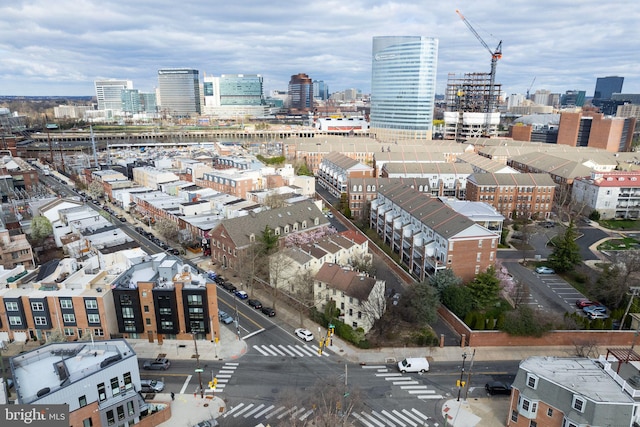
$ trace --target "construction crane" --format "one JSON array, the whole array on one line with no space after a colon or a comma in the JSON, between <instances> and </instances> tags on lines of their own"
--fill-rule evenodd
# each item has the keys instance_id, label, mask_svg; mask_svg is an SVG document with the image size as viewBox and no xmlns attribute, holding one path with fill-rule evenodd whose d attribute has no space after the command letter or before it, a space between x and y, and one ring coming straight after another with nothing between
<instances>
[{"instance_id":1,"label":"construction crane","mask_svg":"<svg viewBox=\"0 0 640 427\"><path fill-rule=\"evenodd\" d=\"M495 50L492 50L467 20L459 10L455 10L465 24L483 46L488 50L492 57L491 61L490 82L488 100L486 104L487 113L491 113L494 112L496 106L496 102L494 98L495 84L495 78L497 61L502 58L502 41L499 42Z\"/></svg>"},{"instance_id":2,"label":"construction crane","mask_svg":"<svg viewBox=\"0 0 640 427\"><path fill-rule=\"evenodd\" d=\"M533 85L535 82L537 76L534 76L534 77L529 87L526 92L526 99L529 100L530 98L530 90L532 89Z\"/></svg>"}]
</instances>

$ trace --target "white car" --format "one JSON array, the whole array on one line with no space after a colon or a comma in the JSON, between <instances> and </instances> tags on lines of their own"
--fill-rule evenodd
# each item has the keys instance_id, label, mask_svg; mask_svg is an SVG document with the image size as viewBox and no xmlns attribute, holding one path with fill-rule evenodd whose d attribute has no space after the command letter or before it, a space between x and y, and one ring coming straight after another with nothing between
<instances>
[{"instance_id":1,"label":"white car","mask_svg":"<svg viewBox=\"0 0 640 427\"><path fill-rule=\"evenodd\" d=\"M299 329L295 329L295 332L296 336L303 340L308 342L313 340L314 338L313 334L308 330L303 328L297 328Z\"/></svg>"},{"instance_id":2,"label":"white car","mask_svg":"<svg viewBox=\"0 0 640 427\"><path fill-rule=\"evenodd\" d=\"M545 266L539 266L541 267L537 267L535 271L539 274L554 274L555 272L553 269Z\"/></svg>"}]
</instances>

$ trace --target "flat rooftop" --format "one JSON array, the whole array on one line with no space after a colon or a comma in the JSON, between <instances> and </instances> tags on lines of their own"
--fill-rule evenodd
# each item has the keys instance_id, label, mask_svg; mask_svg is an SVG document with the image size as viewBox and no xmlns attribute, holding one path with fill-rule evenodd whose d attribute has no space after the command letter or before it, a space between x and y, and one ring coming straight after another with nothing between
<instances>
[{"instance_id":1,"label":"flat rooftop","mask_svg":"<svg viewBox=\"0 0 640 427\"><path fill-rule=\"evenodd\" d=\"M46 388L54 392L103 369L110 357L122 359L135 356L134 351L125 340L108 340L104 341L73 343L55 343L40 347L35 350L12 357L10 362L14 377L17 394L21 403L29 403L38 399L37 393Z\"/></svg>"}]
</instances>

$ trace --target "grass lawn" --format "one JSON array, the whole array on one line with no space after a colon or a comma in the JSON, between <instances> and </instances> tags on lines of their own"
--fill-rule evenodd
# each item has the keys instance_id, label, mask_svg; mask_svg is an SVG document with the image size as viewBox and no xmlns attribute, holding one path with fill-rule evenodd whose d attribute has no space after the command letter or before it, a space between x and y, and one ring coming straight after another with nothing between
<instances>
[{"instance_id":1,"label":"grass lawn","mask_svg":"<svg viewBox=\"0 0 640 427\"><path fill-rule=\"evenodd\" d=\"M602 243L596 248L600 251L607 250L617 250L638 249L640 245L639 241L632 238L626 237L621 239L612 239Z\"/></svg>"},{"instance_id":2,"label":"grass lawn","mask_svg":"<svg viewBox=\"0 0 640 427\"><path fill-rule=\"evenodd\" d=\"M622 219L613 219L611 220L599 220L598 223L603 227L615 230L629 230L640 229L640 220Z\"/></svg>"}]
</instances>

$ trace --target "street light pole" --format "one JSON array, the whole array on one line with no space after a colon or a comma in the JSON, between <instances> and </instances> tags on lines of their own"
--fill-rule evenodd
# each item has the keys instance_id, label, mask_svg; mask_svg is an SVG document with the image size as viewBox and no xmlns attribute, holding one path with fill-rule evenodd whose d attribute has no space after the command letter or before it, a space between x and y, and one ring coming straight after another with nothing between
<instances>
[{"instance_id":1,"label":"street light pole","mask_svg":"<svg viewBox=\"0 0 640 427\"><path fill-rule=\"evenodd\" d=\"M460 401L461 391L463 387L463 380L465 369L465 361L467 356L466 352L462 354L462 356L463 360L462 365L460 378L459 383L457 401Z\"/></svg>"},{"instance_id":2,"label":"street light pole","mask_svg":"<svg viewBox=\"0 0 640 427\"><path fill-rule=\"evenodd\" d=\"M196 369L198 376L200 390L201 398L204 398L204 393L202 379L202 369L200 368L199 355L197 346L196 335L193 331L192 333L196 356L196 363L197 361Z\"/></svg>"}]
</instances>

